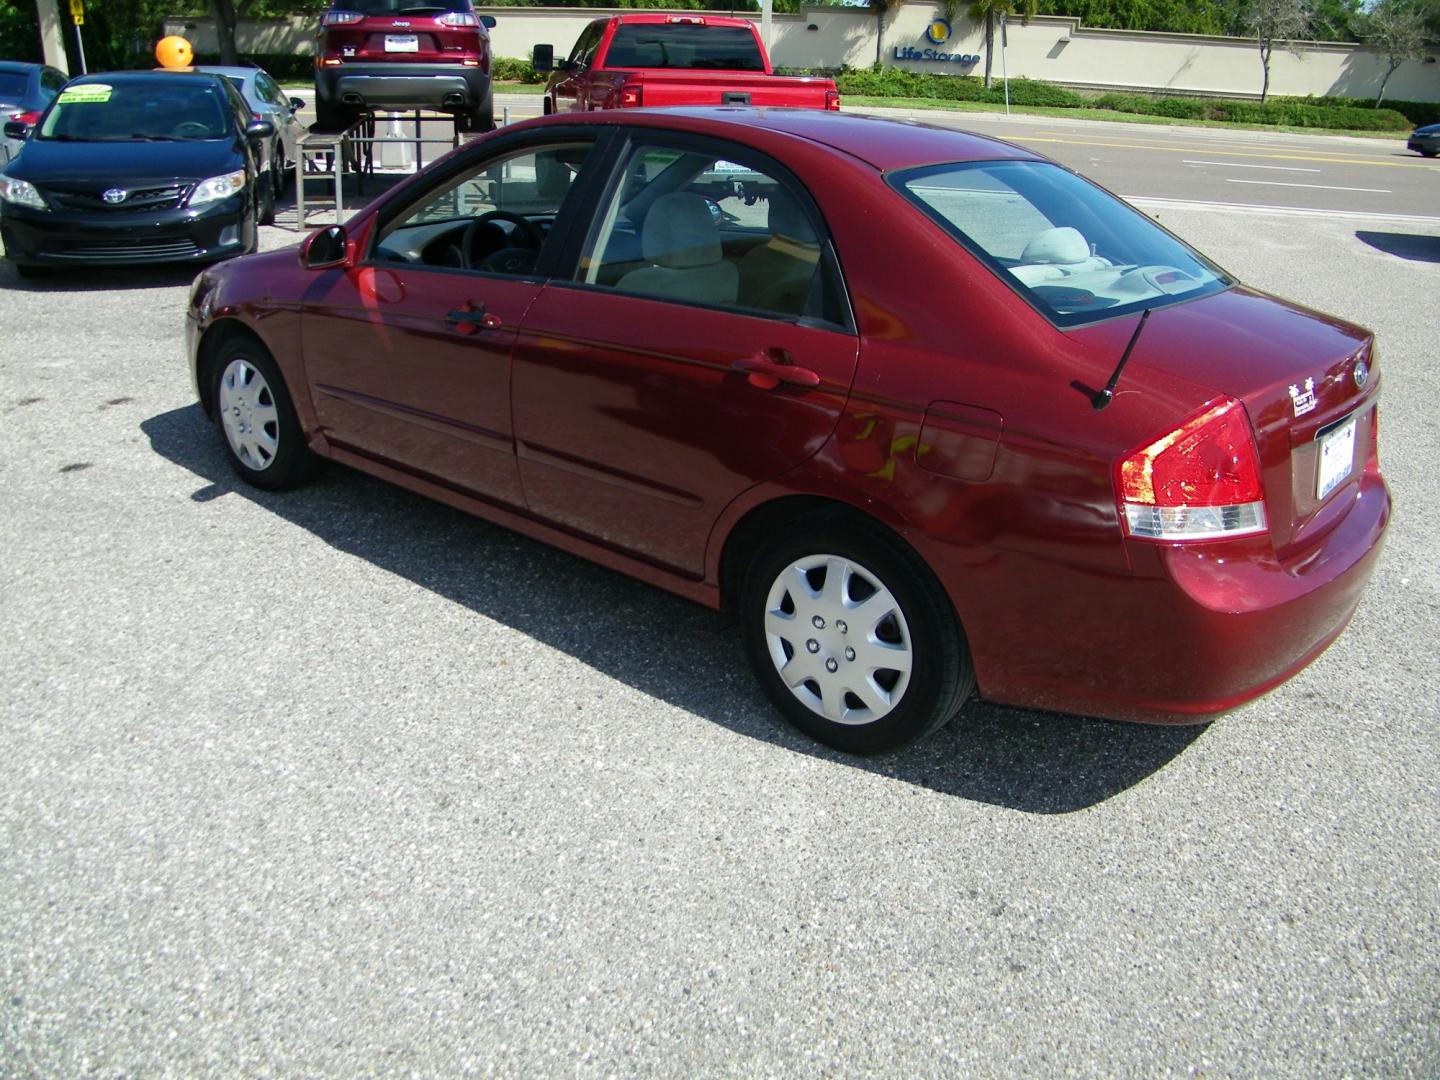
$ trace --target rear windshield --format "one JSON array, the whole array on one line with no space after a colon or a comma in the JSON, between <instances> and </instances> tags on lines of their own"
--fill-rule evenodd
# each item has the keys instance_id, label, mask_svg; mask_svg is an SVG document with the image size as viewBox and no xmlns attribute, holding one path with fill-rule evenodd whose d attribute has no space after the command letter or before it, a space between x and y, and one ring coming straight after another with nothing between
<instances>
[{"instance_id":1,"label":"rear windshield","mask_svg":"<svg viewBox=\"0 0 1440 1080\"><path fill-rule=\"evenodd\" d=\"M450 12L468 13L473 11L471 0L337 0L331 5L333 10L353 11L369 16L422 16Z\"/></svg>"},{"instance_id":2,"label":"rear windshield","mask_svg":"<svg viewBox=\"0 0 1440 1080\"><path fill-rule=\"evenodd\" d=\"M37 137L66 141L100 141L217 139L230 135L229 104L222 87L207 80L190 82L188 77L183 81L143 81L108 84L101 82L72 84L59 94Z\"/></svg>"},{"instance_id":3,"label":"rear windshield","mask_svg":"<svg viewBox=\"0 0 1440 1080\"><path fill-rule=\"evenodd\" d=\"M1068 327L1221 291L1233 282L1223 272L1127 204L1063 168L1044 162L1001 161L946 164L902 171L888 177L891 183L1055 323Z\"/></svg>"},{"instance_id":4,"label":"rear windshield","mask_svg":"<svg viewBox=\"0 0 1440 1080\"><path fill-rule=\"evenodd\" d=\"M24 95L28 86L28 76L22 73L14 72L0 72L0 99L12 101L19 101Z\"/></svg>"},{"instance_id":5,"label":"rear windshield","mask_svg":"<svg viewBox=\"0 0 1440 1080\"><path fill-rule=\"evenodd\" d=\"M622 24L617 30L606 58L606 66L612 68L721 69L763 73L764 66L755 35L747 28L682 24Z\"/></svg>"}]
</instances>

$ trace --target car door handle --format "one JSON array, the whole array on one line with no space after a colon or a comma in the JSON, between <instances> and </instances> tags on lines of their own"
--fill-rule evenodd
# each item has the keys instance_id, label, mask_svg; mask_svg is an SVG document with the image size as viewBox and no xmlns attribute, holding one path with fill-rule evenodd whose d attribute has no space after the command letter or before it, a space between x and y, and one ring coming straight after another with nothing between
<instances>
[{"instance_id":1,"label":"car door handle","mask_svg":"<svg viewBox=\"0 0 1440 1080\"><path fill-rule=\"evenodd\" d=\"M810 369L798 366L788 360L779 360L763 355L740 359L734 362L733 369L747 373L749 383L757 388L769 390L777 388L781 383L808 388L819 386L820 379L818 374Z\"/></svg>"},{"instance_id":2,"label":"car door handle","mask_svg":"<svg viewBox=\"0 0 1440 1080\"><path fill-rule=\"evenodd\" d=\"M500 328L503 324L502 320L497 316L486 312L482 304L473 310L459 309L449 311L446 316L446 321L454 324L465 333L472 333L477 328L481 329L492 330Z\"/></svg>"}]
</instances>

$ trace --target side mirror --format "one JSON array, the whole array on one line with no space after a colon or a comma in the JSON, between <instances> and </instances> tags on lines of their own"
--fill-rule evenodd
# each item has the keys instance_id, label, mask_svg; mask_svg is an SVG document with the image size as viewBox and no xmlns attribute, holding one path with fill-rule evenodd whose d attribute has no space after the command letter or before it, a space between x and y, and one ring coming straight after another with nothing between
<instances>
[{"instance_id":1,"label":"side mirror","mask_svg":"<svg viewBox=\"0 0 1440 1080\"><path fill-rule=\"evenodd\" d=\"M346 262L348 254L348 238L343 226L333 225L310 234L301 244L299 255L302 265L309 269L316 270L342 265Z\"/></svg>"},{"instance_id":2,"label":"side mirror","mask_svg":"<svg viewBox=\"0 0 1440 1080\"><path fill-rule=\"evenodd\" d=\"M488 15L481 15L480 18L482 25L489 29L494 28L496 24L496 20L494 16Z\"/></svg>"},{"instance_id":3,"label":"side mirror","mask_svg":"<svg viewBox=\"0 0 1440 1080\"><path fill-rule=\"evenodd\" d=\"M267 120L253 121L246 127L245 132L247 139L258 140L272 137L275 132L274 122Z\"/></svg>"},{"instance_id":4,"label":"side mirror","mask_svg":"<svg viewBox=\"0 0 1440 1080\"><path fill-rule=\"evenodd\" d=\"M4 123L3 132L5 137L20 140L24 140L28 137L30 130L30 125L20 121L8 121Z\"/></svg>"},{"instance_id":5,"label":"side mirror","mask_svg":"<svg viewBox=\"0 0 1440 1080\"><path fill-rule=\"evenodd\" d=\"M304 100L297 97L291 97L288 101L292 111L298 111L306 107L306 103Z\"/></svg>"},{"instance_id":6,"label":"side mirror","mask_svg":"<svg viewBox=\"0 0 1440 1080\"><path fill-rule=\"evenodd\" d=\"M553 44L538 44L533 47L532 58L532 66L536 72L549 72L555 69Z\"/></svg>"}]
</instances>

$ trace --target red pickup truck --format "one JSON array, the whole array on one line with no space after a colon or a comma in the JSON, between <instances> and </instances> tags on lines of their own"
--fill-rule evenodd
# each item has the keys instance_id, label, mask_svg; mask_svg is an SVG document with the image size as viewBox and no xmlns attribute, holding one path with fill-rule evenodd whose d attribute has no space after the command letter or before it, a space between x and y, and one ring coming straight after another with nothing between
<instances>
[{"instance_id":1,"label":"red pickup truck","mask_svg":"<svg viewBox=\"0 0 1440 1080\"><path fill-rule=\"evenodd\" d=\"M595 20L585 28L566 59L555 61L552 45L536 45L532 61L537 71L554 71L545 89L544 113L650 106L731 104L839 110L839 94L831 78L776 76L754 23L744 18L650 12L617 15Z\"/></svg>"}]
</instances>

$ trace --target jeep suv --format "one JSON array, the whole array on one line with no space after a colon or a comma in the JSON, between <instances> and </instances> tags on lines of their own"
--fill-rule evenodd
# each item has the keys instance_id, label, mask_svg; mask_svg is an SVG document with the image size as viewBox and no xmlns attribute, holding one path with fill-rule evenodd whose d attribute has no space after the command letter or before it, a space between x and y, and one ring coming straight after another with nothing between
<instances>
[{"instance_id":1,"label":"jeep suv","mask_svg":"<svg viewBox=\"0 0 1440 1080\"><path fill-rule=\"evenodd\" d=\"M494 17L477 15L470 0L334 0L323 15L317 39L316 82L317 129L339 131L370 110L428 109L453 113L461 130L484 131L494 127L490 73L491 59L488 28L494 25Z\"/></svg>"}]
</instances>

